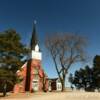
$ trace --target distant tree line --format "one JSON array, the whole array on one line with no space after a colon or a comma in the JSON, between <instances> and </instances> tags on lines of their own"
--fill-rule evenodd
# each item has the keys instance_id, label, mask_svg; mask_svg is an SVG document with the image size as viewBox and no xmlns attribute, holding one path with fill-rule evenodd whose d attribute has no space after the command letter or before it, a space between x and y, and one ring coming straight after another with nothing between
<instances>
[{"instance_id":1,"label":"distant tree line","mask_svg":"<svg viewBox=\"0 0 100 100\"><path fill-rule=\"evenodd\" d=\"M74 75L70 74L69 79L70 83L76 87L78 89L84 89L86 91L93 91L97 90L100 91L100 55L96 55L93 60L93 65L94 66L90 67L88 65L84 67L86 68L80 68L79 70L75 71Z\"/></svg>"}]
</instances>

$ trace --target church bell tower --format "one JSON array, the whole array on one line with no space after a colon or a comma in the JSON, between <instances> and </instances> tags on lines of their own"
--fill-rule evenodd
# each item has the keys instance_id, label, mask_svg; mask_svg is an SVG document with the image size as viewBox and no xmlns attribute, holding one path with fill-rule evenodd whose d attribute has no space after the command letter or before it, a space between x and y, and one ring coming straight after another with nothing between
<instances>
[{"instance_id":1,"label":"church bell tower","mask_svg":"<svg viewBox=\"0 0 100 100\"><path fill-rule=\"evenodd\" d=\"M37 38L36 27L36 21L34 21L33 28L33 30L31 40L30 46L31 48L31 59L42 60L42 54L41 54L39 46L39 42Z\"/></svg>"},{"instance_id":2,"label":"church bell tower","mask_svg":"<svg viewBox=\"0 0 100 100\"><path fill-rule=\"evenodd\" d=\"M34 67L35 66L36 66L40 65L42 58L42 53L40 52L38 38L37 40L36 27L36 21L34 21L33 26L32 36L31 39L30 44L30 48L31 50L29 59L27 65L26 77L25 90L25 91L29 91L32 89L32 85L33 77L32 79L33 75L33 72L32 71Z\"/></svg>"}]
</instances>

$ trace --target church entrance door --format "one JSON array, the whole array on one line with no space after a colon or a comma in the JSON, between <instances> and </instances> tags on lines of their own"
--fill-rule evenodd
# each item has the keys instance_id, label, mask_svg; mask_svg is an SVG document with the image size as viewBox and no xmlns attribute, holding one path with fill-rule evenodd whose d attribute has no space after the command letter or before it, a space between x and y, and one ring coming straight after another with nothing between
<instances>
[{"instance_id":1,"label":"church entrance door","mask_svg":"<svg viewBox=\"0 0 100 100\"><path fill-rule=\"evenodd\" d=\"M39 89L39 85L38 80L33 80L32 85L33 91L38 91Z\"/></svg>"}]
</instances>

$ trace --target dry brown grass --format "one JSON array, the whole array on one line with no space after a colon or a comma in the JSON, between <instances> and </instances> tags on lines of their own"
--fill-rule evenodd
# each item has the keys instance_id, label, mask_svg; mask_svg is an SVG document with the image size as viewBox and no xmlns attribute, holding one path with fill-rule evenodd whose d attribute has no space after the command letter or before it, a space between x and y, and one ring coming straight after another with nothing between
<instances>
[{"instance_id":1,"label":"dry brown grass","mask_svg":"<svg viewBox=\"0 0 100 100\"><path fill-rule=\"evenodd\" d=\"M95 91L95 93L91 92L86 92L78 91L75 91L71 92L63 92L65 93L57 92L53 92L49 93L51 92L43 93L26 93L12 94L12 93L5 97L0 97L0 100L100 100L100 93L96 93Z\"/></svg>"}]
</instances>

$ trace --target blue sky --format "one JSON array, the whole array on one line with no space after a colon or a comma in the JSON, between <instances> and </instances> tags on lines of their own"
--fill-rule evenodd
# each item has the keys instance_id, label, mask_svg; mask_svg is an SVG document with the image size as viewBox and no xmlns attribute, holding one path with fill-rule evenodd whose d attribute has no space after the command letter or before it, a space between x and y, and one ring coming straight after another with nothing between
<instances>
[{"instance_id":1,"label":"blue sky","mask_svg":"<svg viewBox=\"0 0 100 100\"><path fill-rule=\"evenodd\" d=\"M100 0L0 0L0 31L4 31L6 29L12 28L16 29L17 32L21 34L22 40L23 43L29 45L30 37L31 37L33 20L37 20L37 27L38 37L40 42L40 46L43 52L43 60L42 64L47 73L49 77L56 77L56 71L53 64L52 59L51 60L49 56L48 58L48 54L43 44L44 44L44 39L46 34L51 33L51 34L57 32L71 32L76 33L83 36L87 37L88 41L88 47L86 48L89 56L91 57L89 64L91 64L93 58L96 54L100 54L100 30ZM81 66L85 66L83 65L77 64L79 65L76 65L72 68L69 70L72 72L79 68Z\"/></svg>"}]
</instances>

